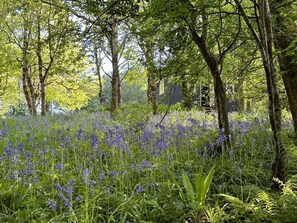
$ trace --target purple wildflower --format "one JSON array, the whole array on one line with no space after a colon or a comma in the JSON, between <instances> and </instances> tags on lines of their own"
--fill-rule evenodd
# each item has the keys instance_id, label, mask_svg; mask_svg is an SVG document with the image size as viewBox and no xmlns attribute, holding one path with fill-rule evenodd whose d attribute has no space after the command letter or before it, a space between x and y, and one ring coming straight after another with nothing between
<instances>
[{"instance_id":1,"label":"purple wildflower","mask_svg":"<svg viewBox=\"0 0 297 223\"><path fill-rule=\"evenodd\" d=\"M56 211L56 202L54 200L50 200L48 203L49 206L52 211Z\"/></svg>"},{"instance_id":2,"label":"purple wildflower","mask_svg":"<svg viewBox=\"0 0 297 223\"><path fill-rule=\"evenodd\" d=\"M141 185L138 185L136 189L136 194L142 193L146 191L145 190Z\"/></svg>"},{"instance_id":3,"label":"purple wildflower","mask_svg":"<svg viewBox=\"0 0 297 223\"><path fill-rule=\"evenodd\" d=\"M89 170L87 169L86 168L83 172L83 176L85 180L87 180L89 175Z\"/></svg>"},{"instance_id":4,"label":"purple wildflower","mask_svg":"<svg viewBox=\"0 0 297 223\"><path fill-rule=\"evenodd\" d=\"M105 175L104 171L101 171L99 177L100 180L104 180L105 179Z\"/></svg>"}]
</instances>

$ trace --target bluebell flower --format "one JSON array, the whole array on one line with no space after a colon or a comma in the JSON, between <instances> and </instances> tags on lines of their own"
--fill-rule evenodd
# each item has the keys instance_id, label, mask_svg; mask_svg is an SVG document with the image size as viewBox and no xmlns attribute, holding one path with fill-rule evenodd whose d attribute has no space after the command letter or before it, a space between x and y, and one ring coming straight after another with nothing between
<instances>
[{"instance_id":1,"label":"bluebell flower","mask_svg":"<svg viewBox=\"0 0 297 223\"><path fill-rule=\"evenodd\" d=\"M107 188L106 187L105 192L107 195L111 194L111 192L109 188Z\"/></svg>"},{"instance_id":2,"label":"bluebell flower","mask_svg":"<svg viewBox=\"0 0 297 223\"><path fill-rule=\"evenodd\" d=\"M60 173L63 169L64 167L64 166L61 162L60 164L58 164L57 168Z\"/></svg>"},{"instance_id":3,"label":"bluebell flower","mask_svg":"<svg viewBox=\"0 0 297 223\"><path fill-rule=\"evenodd\" d=\"M104 171L101 171L99 177L100 180L104 180L105 179L105 175Z\"/></svg>"},{"instance_id":4,"label":"bluebell flower","mask_svg":"<svg viewBox=\"0 0 297 223\"><path fill-rule=\"evenodd\" d=\"M75 180L74 179L70 179L69 182L69 184L72 188L74 186L75 182Z\"/></svg>"},{"instance_id":5,"label":"bluebell flower","mask_svg":"<svg viewBox=\"0 0 297 223\"><path fill-rule=\"evenodd\" d=\"M146 167L151 168L154 166L149 162L147 160L143 159L141 164L139 168L142 169Z\"/></svg>"},{"instance_id":6,"label":"bluebell flower","mask_svg":"<svg viewBox=\"0 0 297 223\"><path fill-rule=\"evenodd\" d=\"M54 200L50 200L48 203L50 208L52 211L56 211L56 202Z\"/></svg>"},{"instance_id":7,"label":"bluebell flower","mask_svg":"<svg viewBox=\"0 0 297 223\"><path fill-rule=\"evenodd\" d=\"M67 198L64 202L64 204L68 209L72 209L71 203L70 203L68 199Z\"/></svg>"},{"instance_id":8,"label":"bluebell flower","mask_svg":"<svg viewBox=\"0 0 297 223\"><path fill-rule=\"evenodd\" d=\"M136 194L142 193L146 191L145 190L141 185L138 185L136 189Z\"/></svg>"},{"instance_id":9,"label":"bluebell flower","mask_svg":"<svg viewBox=\"0 0 297 223\"><path fill-rule=\"evenodd\" d=\"M109 174L110 177L114 177L117 173L116 171L111 171Z\"/></svg>"},{"instance_id":10,"label":"bluebell flower","mask_svg":"<svg viewBox=\"0 0 297 223\"><path fill-rule=\"evenodd\" d=\"M86 168L83 172L83 176L85 180L87 180L89 175L89 170L87 169Z\"/></svg>"},{"instance_id":11,"label":"bluebell flower","mask_svg":"<svg viewBox=\"0 0 297 223\"><path fill-rule=\"evenodd\" d=\"M82 201L82 195L78 195L75 199L76 202L79 203Z\"/></svg>"},{"instance_id":12,"label":"bluebell flower","mask_svg":"<svg viewBox=\"0 0 297 223\"><path fill-rule=\"evenodd\" d=\"M91 140L90 145L93 149L97 149L99 146L99 141L97 135L93 134L91 136Z\"/></svg>"},{"instance_id":13,"label":"bluebell flower","mask_svg":"<svg viewBox=\"0 0 297 223\"><path fill-rule=\"evenodd\" d=\"M54 184L54 189L58 191L59 190L61 190L61 186L58 184Z\"/></svg>"}]
</instances>

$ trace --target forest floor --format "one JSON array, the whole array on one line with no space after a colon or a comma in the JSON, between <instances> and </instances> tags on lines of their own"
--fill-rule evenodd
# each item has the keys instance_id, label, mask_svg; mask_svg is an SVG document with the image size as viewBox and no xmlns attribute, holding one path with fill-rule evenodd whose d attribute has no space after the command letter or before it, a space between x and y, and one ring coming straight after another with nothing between
<instances>
[{"instance_id":1,"label":"forest floor","mask_svg":"<svg viewBox=\"0 0 297 223\"><path fill-rule=\"evenodd\" d=\"M297 168L294 164L297 160L297 151L291 136L292 126L288 118L284 118L284 137L290 164L289 181L285 184L276 179L270 180L270 173L274 152L268 116L263 114L230 114L230 124L232 131L232 148L224 148L225 136L218 133L216 115L193 111L189 112L177 111L171 112L163 119L163 115L153 116L136 109L120 112L115 120L110 120L108 113L80 113L42 117L13 117L1 120L0 129L0 222L124 222L155 222L159 223L188 222L297 222ZM281 190L276 190L271 187L277 181L281 186Z\"/></svg>"}]
</instances>

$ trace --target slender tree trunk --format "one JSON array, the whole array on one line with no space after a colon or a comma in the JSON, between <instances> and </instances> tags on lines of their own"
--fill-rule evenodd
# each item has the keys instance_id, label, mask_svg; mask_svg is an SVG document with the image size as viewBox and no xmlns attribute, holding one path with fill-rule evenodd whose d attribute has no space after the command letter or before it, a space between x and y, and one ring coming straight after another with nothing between
<instances>
[{"instance_id":1,"label":"slender tree trunk","mask_svg":"<svg viewBox=\"0 0 297 223\"><path fill-rule=\"evenodd\" d=\"M98 95L101 106L102 105L104 101L103 96L103 88L102 79L100 71L101 64L102 62L101 58L98 44L95 41L94 44L94 52L96 68L96 74L98 78L99 90Z\"/></svg>"},{"instance_id":2,"label":"slender tree trunk","mask_svg":"<svg viewBox=\"0 0 297 223\"><path fill-rule=\"evenodd\" d=\"M24 22L23 27L24 28L23 35L23 39L22 58L22 81L23 89L27 104L28 110L30 115L33 115L34 113L34 101L31 97L30 90L28 84L29 70L28 54L29 42L29 36L28 23L27 18L24 18ZM25 17L27 16L26 14Z\"/></svg>"},{"instance_id":3,"label":"slender tree trunk","mask_svg":"<svg viewBox=\"0 0 297 223\"><path fill-rule=\"evenodd\" d=\"M211 72L213 79L216 104L218 112L218 117L219 129L225 134L226 138L226 144L229 148L231 146L230 139L230 137L229 137L231 133L229 125L228 113L226 103L226 93L225 88L220 75L218 63L214 56L210 53L205 41L205 39L199 36L196 32L195 28L190 26L189 26L192 36L192 38L195 43L198 47Z\"/></svg>"},{"instance_id":4,"label":"slender tree trunk","mask_svg":"<svg viewBox=\"0 0 297 223\"><path fill-rule=\"evenodd\" d=\"M27 83L27 76L28 68L25 64L24 62L23 66L22 70L23 70L22 78L22 82L23 90L27 104L28 110L30 115L34 114L33 113L32 107L32 103L28 88Z\"/></svg>"},{"instance_id":5,"label":"slender tree trunk","mask_svg":"<svg viewBox=\"0 0 297 223\"><path fill-rule=\"evenodd\" d=\"M38 59L38 69L40 86L41 100L41 115L44 116L46 115L46 95L45 82L45 78L43 75L43 64L42 55L41 36L40 17L41 16L37 16L39 17L37 23L38 21L37 28L38 35L37 52L36 52Z\"/></svg>"},{"instance_id":6,"label":"slender tree trunk","mask_svg":"<svg viewBox=\"0 0 297 223\"><path fill-rule=\"evenodd\" d=\"M243 79L239 79L237 83L236 90L237 96L237 100L239 104L239 108L238 106L240 112L244 112L245 106L244 94L243 89Z\"/></svg>"},{"instance_id":7,"label":"slender tree trunk","mask_svg":"<svg viewBox=\"0 0 297 223\"><path fill-rule=\"evenodd\" d=\"M114 118L114 113L117 108L118 108L120 100L121 100L120 95L119 96L120 92L119 86L120 88L119 71L119 63L118 38L118 25L117 21L115 17L112 17L112 22L110 34L110 43L112 58L112 67L113 69L111 85L112 83L112 96L111 101L110 114L111 118Z\"/></svg>"},{"instance_id":8,"label":"slender tree trunk","mask_svg":"<svg viewBox=\"0 0 297 223\"><path fill-rule=\"evenodd\" d=\"M260 13L263 37L262 43L263 41L265 44L262 51L262 56L264 63L264 67L266 74L267 85L269 97L269 112L272 129L274 137L275 145L276 152L274 161L272 167L272 177L275 177L283 181L285 181L287 177L287 164L286 151L283 143L282 132L282 125L281 109L279 93L276 71L273 58L272 45L273 47L273 37L271 23L271 16L270 11L269 4L268 0L260 0Z\"/></svg>"},{"instance_id":9,"label":"slender tree trunk","mask_svg":"<svg viewBox=\"0 0 297 223\"><path fill-rule=\"evenodd\" d=\"M285 86L286 92L288 99L290 110L292 117L294 129L295 137L297 140L297 64L295 64L295 68L291 70L291 69L286 72L284 67L289 67L287 66L289 61L281 61L279 58L279 63L281 65L279 66L284 68L280 68L283 72L285 72L282 76L283 81Z\"/></svg>"},{"instance_id":10,"label":"slender tree trunk","mask_svg":"<svg viewBox=\"0 0 297 223\"><path fill-rule=\"evenodd\" d=\"M157 114L158 107L157 100L156 88L157 90L157 81L155 77L149 76L148 79L148 85L147 94L148 100L148 104L152 106L154 116L155 115Z\"/></svg>"},{"instance_id":11,"label":"slender tree trunk","mask_svg":"<svg viewBox=\"0 0 297 223\"><path fill-rule=\"evenodd\" d=\"M122 99L121 92L121 82L119 73L118 71L117 80L118 85L117 89L117 93L118 97L117 96L118 100L118 107L121 106Z\"/></svg>"},{"instance_id":12,"label":"slender tree trunk","mask_svg":"<svg viewBox=\"0 0 297 223\"><path fill-rule=\"evenodd\" d=\"M281 108L279 96L279 91L277 83L277 79L275 67L273 59L273 39L271 23L271 17L269 5L268 0L259 0L258 4L260 17L258 30L261 35L259 36L253 27L241 4L238 0L234 0L248 27L251 33L258 45L260 50L264 68L265 70L268 95L269 103L269 113L271 128L273 133L275 153L275 157L272 165L272 169L271 178L277 178L282 181L286 181L287 177L287 167L288 165L286 155L286 151L283 142L282 134L281 117Z\"/></svg>"},{"instance_id":13,"label":"slender tree trunk","mask_svg":"<svg viewBox=\"0 0 297 223\"><path fill-rule=\"evenodd\" d=\"M32 115L35 116L37 115L37 92L36 94L35 89L31 76L32 70L31 72L29 68L28 76L26 77L28 88L29 86L29 92L31 100L32 110Z\"/></svg>"},{"instance_id":14,"label":"slender tree trunk","mask_svg":"<svg viewBox=\"0 0 297 223\"><path fill-rule=\"evenodd\" d=\"M247 99L246 110L247 112L251 112L252 111L252 107L251 98L249 98Z\"/></svg>"},{"instance_id":15,"label":"slender tree trunk","mask_svg":"<svg viewBox=\"0 0 297 223\"><path fill-rule=\"evenodd\" d=\"M275 0L274 2L275 10L274 14L275 18L275 25L274 29L275 37L275 46L278 51L279 49L278 60L280 69L282 73L282 77L288 99L290 110L292 116L294 128L295 137L297 140L297 62L294 57L290 54L286 52L288 48L292 43L295 39L297 35L292 32L292 28L294 27L294 23L290 22L290 17L286 14L295 9L290 9L291 6L286 1L282 0Z\"/></svg>"},{"instance_id":16,"label":"slender tree trunk","mask_svg":"<svg viewBox=\"0 0 297 223\"><path fill-rule=\"evenodd\" d=\"M185 80L183 81L182 82L182 92L184 99L184 106L187 110L191 110L193 107L193 98L194 88L194 84L189 83L189 81Z\"/></svg>"},{"instance_id":17,"label":"slender tree trunk","mask_svg":"<svg viewBox=\"0 0 297 223\"><path fill-rule=\"evenodd\" d=\"M153 48L151 45L147 44L145 46L144 52L145 50L145 55L147 67L148 77L148 85L147 92L148 104L151 105L152 105L153 113L154 115L157 114L158 107L157 100L157 78L153 75L155 75L154 55Z\"/></svg>"}]
</instances>

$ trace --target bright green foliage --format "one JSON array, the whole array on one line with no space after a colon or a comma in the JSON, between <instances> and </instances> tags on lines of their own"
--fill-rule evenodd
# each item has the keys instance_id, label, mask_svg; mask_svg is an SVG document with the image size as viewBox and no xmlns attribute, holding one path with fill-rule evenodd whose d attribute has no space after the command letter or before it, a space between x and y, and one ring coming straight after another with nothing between
<instances>
[{"instance_id":1,"label":"bright green foliage","mask_svg":"<svg viewBox=\"0 0 297 223\"><path fill-rule=\"evenodd\" d=\"M204 205L206 197L206 195L210 187L215 170L216 166L215 164L210 170L206 177L203 176L203 167L201 166L198 171L196 175L195 182L196 185L195 190L191 181L186 172L183 170L181 174L182 180L182 184L185 190L185 194L182 189L182 188L175 178L173 174L171 172L171 175L172 179L176 186L179 192L180 197L184 203L190 207L194 213L193 212L194 216L199 216L204 210Z\"/></svg>"}]
</instances>

